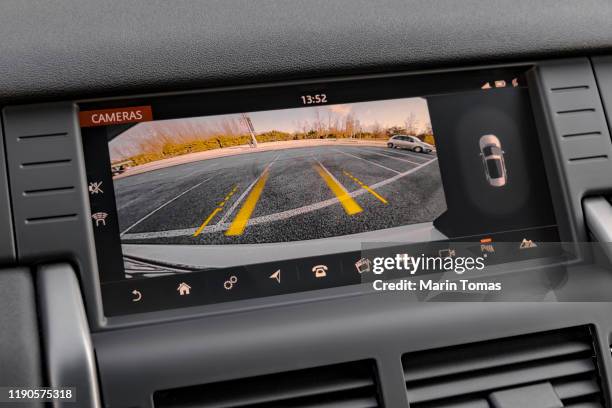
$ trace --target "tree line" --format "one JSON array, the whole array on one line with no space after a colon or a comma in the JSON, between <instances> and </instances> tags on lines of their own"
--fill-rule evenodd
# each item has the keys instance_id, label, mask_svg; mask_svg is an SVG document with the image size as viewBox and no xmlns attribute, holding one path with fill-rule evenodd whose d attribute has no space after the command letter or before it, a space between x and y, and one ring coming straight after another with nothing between
<instances>
[{"instance_id":1,"label":"tree line","mask_svg":"<svg viewBox=\"0 0 612 408\"><path fill-rule=\"evenodd\" d=\"M185 119L143 123L138 125L138 136L130 145L111 146L111 155L115 161L130 161L132 165L138 165L186 154L249 144L251 139L247 129L239 118L228 117L213 123L208 122L200 123ZM325 116L317 109L314 120L295 123L296 132L273 130L256 133L258 143L298 140L319 139L350 139L385 140L396 134L406 134L418 137L427 143L434 144L433 132L429 124L419 124L411 113L403 124L389 127L385 127L377 122L368 126L363 126L360 121L350 114L339 116L331 113ZM136 127L127 131L135 131Z\"/></svg>"}]
</instances>

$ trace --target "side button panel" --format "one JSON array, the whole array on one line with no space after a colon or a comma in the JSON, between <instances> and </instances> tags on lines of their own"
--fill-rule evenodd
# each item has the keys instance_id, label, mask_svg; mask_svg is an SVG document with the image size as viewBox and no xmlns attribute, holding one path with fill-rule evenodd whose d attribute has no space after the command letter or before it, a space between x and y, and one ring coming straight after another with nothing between
<instances>
[{"instance_id":1,"label":"side button panel","mask_svg":"<svg viewBox=\"0 0 612 408\"><path fill-rule=\"evenodd\" d=\"M88 311L94 328L102 320L101 305L91 219L80 131L77 119L77 108L72 102L5 107L2 112L4 125L8 175L12 203L17 257L19 262L26 263L70 260L76 264L81 275L82 286L88 301Z\"/></svg>"},{"instance_id":2,"label":"side button panel","mask_svg":"<svg viewBox=\"0 0 612 408\"><path fill-rule=\"evenodd\" d=\"M77 143L78 128L76 122L76 111L72 104L55 104L8 107L4 109L3 114L9 176L13 203L17 246L20 261L27 262L54 257L64 257L76 251L83 255L89 250L82 245L88 241L82 238L89 233L85 210L87 196L84 190L85 180L79 168L79 158L82 154Z\"/></svg>"},{"instance_id":3,"label":"side button panel","mask_svg":"<svg viewBox=\"0 0 612 408\"><path fill-rule=\"evenodd\" d=\"M557 157L556 168L552 169L555 173L562 174L564 187L564 198L569 206L569 216L576 224L573 234L578 241L586 241L586 235L582 210L582 199L590 194L608 191L612 188L612 143L597 85L590 62L587 58L550 61L539 63L536 70L531 72L530 87L536 102L536 108L541 107L543 117L540 123L540 130L549 134L547 142L542 149L551 148Z\"/></svg>"}]
</instances>

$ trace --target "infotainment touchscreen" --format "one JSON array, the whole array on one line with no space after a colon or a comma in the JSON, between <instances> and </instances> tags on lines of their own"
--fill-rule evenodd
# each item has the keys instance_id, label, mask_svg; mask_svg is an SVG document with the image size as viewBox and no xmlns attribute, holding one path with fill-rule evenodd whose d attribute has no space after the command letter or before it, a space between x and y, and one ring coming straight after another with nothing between
<instances>
[{"instance_id":1,"label":"infotainment touchscreen","mask_svg":"<svg viewBox=\"0 0 612 408\"><path fill-rule=\"evenodd\" d=\"M92 216L106 315L116 315L269 296L359 283L368 263L359 253L365 243L421 244L433 242L468 241L491 243L517 242L516 253L499 255L499 260L541 256L536 250L519 252L529 243L559 240L538 141L522 72L509 70L423 76L397 76L247 88L84 104L80 113Z\"/></svg>"}]
</instances>

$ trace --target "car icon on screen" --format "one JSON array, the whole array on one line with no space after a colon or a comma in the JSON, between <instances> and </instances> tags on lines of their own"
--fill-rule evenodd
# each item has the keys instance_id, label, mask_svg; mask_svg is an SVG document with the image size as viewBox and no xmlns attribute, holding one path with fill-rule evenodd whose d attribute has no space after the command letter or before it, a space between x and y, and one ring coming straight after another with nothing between
<instances>
[{"instance_id":1,"label":"car icon on screen","mask_svg":"<svg viewBox=\"0 0 612 408\"><path fill-rule=\"evenodd\" d=\"M498 137L491 134L480 136L479 143L480 155L483 161L485 176L489 184L494 187L503 187L507 182L507 174L504 157L504 151L502 150L500 141Z\"/></svg>"}]
</instances>

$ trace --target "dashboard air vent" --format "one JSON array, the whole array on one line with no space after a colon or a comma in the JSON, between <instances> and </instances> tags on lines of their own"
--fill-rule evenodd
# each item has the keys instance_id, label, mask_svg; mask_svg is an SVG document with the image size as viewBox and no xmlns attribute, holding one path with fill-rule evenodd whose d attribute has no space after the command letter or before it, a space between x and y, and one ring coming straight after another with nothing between
<instances>
[{"instance_id":1,"label":"dashboard air vent","mask_svg":"<svg viewBox=\"0 0 612 408\"><path fill-rule=\"evenodd\" d=\"M183 408L192 407L205 408L284 407L323 408L334 407L367 408L382 407L378 394L374 361L362 361L254 377L156 392L154 398L156 408Z\"/></svg>"},{"instance_id":2,"label":"dashboard air vent","mask_svg":"<svg viewBox=\"0 0 612 408\"><path fill-rule=\"evenodd\" d=\"M585 326L576 328L510 338L414 353L404 355L402 359L410 408L508 408L512 407L553 408L571 407L576 408L599 408L603 407L596 356L590 329Z\"/></svg>"}]
</instances>

